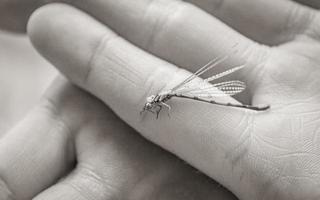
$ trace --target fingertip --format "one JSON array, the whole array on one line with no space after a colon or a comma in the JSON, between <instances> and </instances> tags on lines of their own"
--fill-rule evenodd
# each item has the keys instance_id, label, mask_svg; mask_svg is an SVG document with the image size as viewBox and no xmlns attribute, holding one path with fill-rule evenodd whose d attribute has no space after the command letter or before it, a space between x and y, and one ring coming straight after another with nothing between
<instances>
[{"instance_id":1,"label":"fingertip","mask_svg":"<svg viewBox=\"0 0 320 200\"><path fill-rule=\"evenodd\" d=\"M56 3L54 4L50 4L39 8L32 13L27 24L27 32L33 45L37 48L41 48L42 49L43 44L45 44L51 32L50 30L54 28L54 26L59 25L57 24L53 24L54 20L51 20L53 15L57 12L57 9L61 8L60 12L63 11L63 10L64 5Z\"/></svg>"},{"instance_id":2,"label":"fingertip","mask_svg":"<svg viewBox=\"0 0 320 200\"><path fill-rule=\"evenodd\" d=\"M78 83L82 81L88 69L88 61L91 59L92 53L99 43L106 31L105 27L93 18L85 13L71 6L60 3L54 3L42 7L35 11L30 18L27 29L28 30L28 34L32 43L37 50L60 71L74 82Z\"/></svg>"},{"instance_id":3,"label":"fingertip","mask_svg":"<svg viewBox=\"0 0 320 200\"><path fill-rule=\"evenodd\" d=\"M70 13L66 10L68 6L63 4L57 3L49 4L39 8L32 14L28 22L27 27L27 33L29 37L31 42L38 52L43 56L56 67L59 66L58 60L53 59L52 55L59 55L59 50L63 53L64 43L66 42L60 42L57 40L58 34L56 33L60 33L62 40L64 36L65 38L65 34L61 34L67 25ZM60 19L65 18L65 21ZM59 15L62 17L55 17Z\"/></svg>"}]
</instances>

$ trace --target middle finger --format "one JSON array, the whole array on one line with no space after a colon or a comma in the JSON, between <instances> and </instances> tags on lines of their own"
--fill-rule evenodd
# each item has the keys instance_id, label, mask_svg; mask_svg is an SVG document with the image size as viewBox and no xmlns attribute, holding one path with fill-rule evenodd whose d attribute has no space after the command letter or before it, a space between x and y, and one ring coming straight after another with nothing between
<instances>
[{"instance_id":1,"label":"middle finger","mask_svg":"<svg viewBox=\"0 0 320 200\"><path fill-rule=\"evenodd\" d=\"M313 25L312 21L317 14L317 11L313 9L289 0L267 0L269 1L261 0L184 0L198 6L204 10L220 19L243 34L253 39L262 43L275 46L294 40L299 34L303 34L309 27ZM306 2L311 0L298 0L301 2Z\"/></svg>"}]
</instances>

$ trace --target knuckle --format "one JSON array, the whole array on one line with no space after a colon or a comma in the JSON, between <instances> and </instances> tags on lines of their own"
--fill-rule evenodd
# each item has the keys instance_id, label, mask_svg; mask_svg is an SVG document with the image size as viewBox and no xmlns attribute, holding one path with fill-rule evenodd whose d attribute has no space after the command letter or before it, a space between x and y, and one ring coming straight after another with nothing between
<instances>
[{"instance_id":1,"label":"knuckle","mask_svg":"<svg viewBox=\"0 0 320 200\"><path fill-rule=\"evenodd\" d=\"M59 107L55 101L50 98L45 97L45 98L41 100L40 104L37 106L35 111L34 114L37 118L41 118L40 117L45 121L54 121L54 122L63 120L60 118L61 113Z\"/></svg>"},{"instance_id":2,"label":"knuckle","mask_svg":"<svg viewBox=\"0 0 320 200\"><path fill-rule=\"evenodd\" d=\"M285 34L287 39L285 40L289 41L292 40L301 35L304 35L309 32L311 26L313 26L313 22L315 18L317 12L311 9L295 4L291 4L291 6L288 6L287 11L288 13L285 25L283 27L282 32L283 32L287 33Z\"/></svg>"},{"instance_id":3,"label":"knuckle","mask_svg":"<svg viewBox=\"0 0 320 200\"><path fill-rule=\"evenodd\" d=\"M36 109L36 112L34 112L34 116L35 115L38 122L42 122L42 125L46 125L50 122L51 126L45 126L47 131L43 131L39 133L44 134L48 135L46 136L50 136L53 134L57 134L63 137L68 136L66 137L70 137L73 136L76 132L74 131L74 127L64 119L63 114L61 110L65 110L67 108L63 108L59 107L55 101L49 98L45 98Z\"/></svg>"},{"instance_id":4,"label":"knuckle","mask_svg":"<svg viewBox=\"0 0 320 200\"><path fill-rule=\"evenodd\" d=\"M87 68L86 72L85 72L80 84L85 86L86 85L87 85L90 80L91 77L97 66L100 66L99 63L102 60L103 56L106 52L105 52L112 43L121 38L117 34L109 32L104 33L98 41L95 48L89 61L88 60Z\"/></svg>"},{"instance_id":5,"label":"knuckle","mask_svg":"<svg viewBox=\"0 0 320 200\"><path fill-rule=\"evenodd\" d=\"M192 4L181 1L160 1L152 0L146 8L144 12L144 20L146 20L148 24L151 24L146 31L147 31L147 37L144 37L143 48L151 51L157 44L158 38L165 32L170 31L170 28L178 26L184 22L186 17L185 12L186 8L191 8L189 7L196 8ZM153 13L162 13L157 15Z\"/></svg>"},{"instance_id":6,"label":"knuckle","mask_svg":"<svg viewBox=\"0 0 320 200\"><path fill-rule=\"evenodd\" d=\"M310 12L307 23L306 22L306 27L304 32L302 33L305 35L310 38L314 39L318 41L320 40L320 16L319 12L311 11L313 12Z\"/></svg>"},{"instance_id":7,"label":"knuckle","mask_svg":"<svg viewBox=\"0 0 320 200\"><path fill-rule=\"evenodd\" d=\"M55 101L48 97L45 97L40 103L40 104L37 109L38 109L40 113L44 113L47 116L55 116L51 118L55 118L58 114L58 109L57 109L58 107Z\"/></svg>"}]
</instances>

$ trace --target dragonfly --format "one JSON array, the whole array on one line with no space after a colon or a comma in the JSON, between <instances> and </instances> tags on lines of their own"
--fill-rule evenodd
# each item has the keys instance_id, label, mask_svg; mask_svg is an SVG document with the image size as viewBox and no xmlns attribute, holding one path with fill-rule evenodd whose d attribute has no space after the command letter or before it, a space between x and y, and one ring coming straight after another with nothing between
<instances>
[{"instance_id":1,"label":"dragonfly","mask_svg":"<svg viewBox=\"0 0 320 200\"><path fill-rule=\"evenodd\" d=\"M196 81L195 80L208 71L220 64L228 58L228 56L221 56L214 59L181 82L175 86L173 88L148 97L146 98L146 102L141 113L141 114L147 111L156 114L158 119L159 114L163 108L167 108L169 112L171 109L171 107L168 103L169 100L175 97L178 98L182 98L223 106L235 107L239 108L248 109L256 111L264 111L269 109L271 107L268 105L259 105L255 106L238 103L229 103L219 102L215 100L216 97L233 96L242 92L246 89L246 84L243 82L238 80L234 80L211 84L211 82L224 77L242 69L246 64L239 65L223 72L214 75L208 78Z\"/></svg>"}]
</instances>

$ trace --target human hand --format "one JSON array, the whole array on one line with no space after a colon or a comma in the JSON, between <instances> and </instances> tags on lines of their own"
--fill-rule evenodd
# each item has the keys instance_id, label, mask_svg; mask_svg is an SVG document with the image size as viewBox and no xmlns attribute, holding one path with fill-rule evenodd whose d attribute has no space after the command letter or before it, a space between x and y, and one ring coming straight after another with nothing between
<instances>
[{"instance_id":1,"label":"human hand","mask_svg":"<svg viewBox=\"0 0 320 200\"><path fill-rule=\"evenodd\" d=\"M45 7L36 12L29 25L29 34L38 50L62 72L75 83L98 97L114 110L121 118L147 138L177 155L224 185L241 199L319 199L320 174L319 123L319 59L319 12L289 1L226 1L215 10L213 5L213 12L230 25L261 44L255 42L233 30L205 12L184 2L171 0L157 1L137 1L121 0L117 1L73 1L76 5L92 15L95 19L82 12L67 6L58 4ZM245 62L248 66L233 78L248 82L247 92L240 100L254 104L271 104L271 111L257 113L246 110L211 105L180 99L171 100L172 110L170 119L164 112L157 121L149 115L142 119L139 114L147 96L171 87L188 76L189 72L179 70L174 64L192 71L218 55L225 55L234 52L233 47L238 52L227 61L226 67ZM212 1L198 0L197 5L211 5ZM225 98L226 102L237 101L231 98ZM110 28L117 32L120 36L112 32ZM207 11L212 10L206 6Z\"/></svg>"},{"instance_id":2,"label":"human hand","mask_svg":"<svg viewBox=\"0 0 320 200\"><path fill-rule=\"evenodd\" d=\"M230 200L236 198L216 183L168 153L162 150L141 137L132 129L119 119L102 103L69 83L64 79L60 77L52 85L39 105L20 123L0 139L0 200L7 200L11 199L24 200L34 199L38 200L61 199L93 200L118 199L164 199L168 200L185 199L199 199L208 200L213 198Z\"/></svg>"},{"instance_id":3,"label":"human hand","mask_svg":"<svg viewBox=\"0 0 320 200\"><path fill-rule=\"evenodd\" d=\"M13 199L30 199L36 196L36 199L99 199L114 198L135 199L209 199L213 198L226 199L236 199L233 195L215 182L210 180L182 162L144 140L136 133L116 117L98 101L92 98L87 94L68 84L61 78L54 83L55 87L50 89L47 96L37 108L0 141L0 200ZM15 31L23 32L29 14L38 6L46 2L36 1L12 1L0 2L0 28ZM86 156L76 152L79 148ZM91 145L95 141L101 141L96 145ZM101 125L106 122L113 125ZM105 119L103 122L93 122ZM56 185L57 180L61 181ZM71 126L72 130L68 130Z\"/></svg>"}]
</instances>

